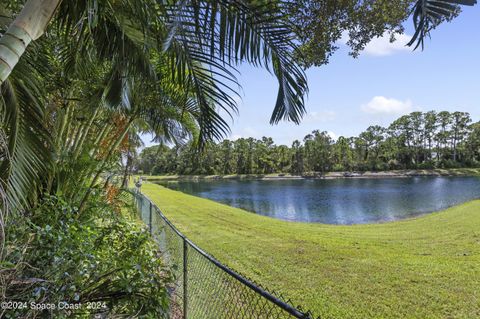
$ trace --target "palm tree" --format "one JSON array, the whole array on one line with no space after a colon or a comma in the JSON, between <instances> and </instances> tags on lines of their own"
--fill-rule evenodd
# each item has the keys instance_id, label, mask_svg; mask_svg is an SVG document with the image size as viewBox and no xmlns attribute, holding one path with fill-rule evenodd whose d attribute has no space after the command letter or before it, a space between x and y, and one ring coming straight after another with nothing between
<instances>
[{"instance_id":1,"label":"palm tree","mask_svg":"<svg viewBox=\"0 0 480 319\"><path fill-rule=\"evenodd\" d=\"M270 68L279 80L279 95L271 121L275 123L282 119L288 119L298 122L303 112L303 96L306 90L304 74L294 61L292 53L295 48L290 29L282 24L282 13L279 7L263 4L259 5L227 0L199 1L187 1L176 4L160 4L155 1L141 1L137 0L125 1L72 1L29 0L26 4L20 14L14 21L1 39L0 54L6 61L2 73L2 83L14 67L18 59L8 57L10 47L19 46L18 39L12 36L17 28L31 35L32 40L38 38L44 31L54 13L58 10L58 17L54 20L55 24L63 27L67 36L72 36L74 31L80 41L77 47L79 53L89 45L96 46L98 56L111 59L119 68L113 75L119 77L121 69L129 68L149 73L144 48L162 50L175 55L176 68L174 72L180 77L188 75L183 71L188 71L198 90L204 96L200 99L218 99L229 109L235 109L235 102L226 94L232 87L225 83L237 84L236 79L231 72L235 65L244 61ZM212 75L208 78L198 78L196 73L203 68L217 75L217 80ZM35 9L42 14L38 17L34 16ZM35 20L39 22L31 26L27 23ZM25 48L16 52L20 57ZM208 84L214 87L209 89L204 86ZM21 41L26 46L30 41Z\"/></svg>"},{"instance_id":2,"label":"palm tree","mask_svg":"<svg viewBox=\"0 0 480 319\"><path fill-rule=\"evenodd\" d=\"M99 64L97 66L76 75L74 86L77 97L68 103L51 103L49 108L48 123L54 140L52 150L55 160L54 164L47 174L48 180L46 190L54 194L60 192L73 202L85 202L92 188L96 186L105 170L115 169L122 152L128 149L131 140L140 132L150 131L159 139L170 142L196 135L198 130L198 109L192 96L191 88L176 86L165 80L160 67L156 76L159 80L152 82L146 82L133 78L128 80L128 90L122 87L115 89L111 86L103 87L112 74L111 66ZM57 88L50 92L51 100L65 100L61 97L64 90L71 91L69 86ZM117 96L121 99L116 101Z\"/></svg>"},{"instance_id":3,"label":"palm tree","mask_svg":"<svg viewBox=\"0 0 480 319\"><path fill-rule=\"evenodd\" d=\"M58 6L62 0L28 0L25 4L22 10L0 39L0 85L7 79L30 43L36 40L44 33L47 26L55 13Z\"/></svg>"},{"instance_id":4,"label":"palm tree","mask_svg":"<svg viewBox=\"0 0 480 319\"><path fill-rule=\"evenodd\" d=\"M47 128L44 124L45 91L40 80L47 63L44 54L39 54L38 58L34 58L33 49L25 53L25 58L18 63L11 76L4 82L0 88L0 132L6 145L2 150L0 157L0 182L4 191L6 207L14 208L26 206L32 200L28 198L28 194L33 194L38 190L41 178L51 163L49 149L51 138ZM30 62L36 59L35 68ZM35 48L42 52L40 48Z\"/></svg>"},{"instance_id":5,"label":"palm tree","mask_svg":"<svg viewBox=\"0 0 480 319\"><path fill-rule=\"evenodd\" d=\"M199 126L198 136L201 143L220 138L228 131L228 123L219 115L219 108L231 113L237 111L234 96L238 84L235 74L235 66L244 61L269 68L279 80L279 92L271 122L275 123L283 119L299 122L304 111L303 98L307 90L305 75L293 59L294 44L289 28L281 23L281 12L262 5L248 5L238 2L218 1L185 2L180 5L174 4L159 5L156 1L86 1L27 1L20 14L10 25L0 40L0 55L5 62L2 67L2 111L1 126L7 134L10 158L2 161L2 182L5 186L11 206L20 208L28 204L30 195L43 188L43 172L50 170L52 147L73 147L72 159L77 159L85 139L95 120L89 121L76 128L76 136L69 135L69 130L74 128L72 121L75 107L68 90L68 82L74 82L76 77L95 65L103 65L106 71L103 91L97 95L103 102L89 106L97 109L102 103L114 110L128 110L133 83L156 82L161 74L161 80L188 93L188 102L181 107L182 113L194 114ZM38 59L57 54L62 66L60 82L65 82L64 107L53 115L59 126L57 133L67 139L62 144L58 138L52 146L50 132L44 127L45 107L48 99L42 85L37 85L51 72L38 63ZM148 123L154 131L161 127L162 111L151 111ZM109 154L113 152L138 116L146 116L140 112L131 118L116 143L110 145ZM55 12L48 37L36 45L28 44L42 35ZM13 46L18 56L29 55L31 59L11 59L8 51ZM53 48L44 49L44 43L63 41L63 46L55 43ZM37 21L34 26L28 24L33 20ZM40 12L41 17L36 17L34 12ZM27 34L31 39L21 38ZM100 114L92 112L94 118ZM49 181L47 188L54 182Z\"/></svg>"}]
</instances>

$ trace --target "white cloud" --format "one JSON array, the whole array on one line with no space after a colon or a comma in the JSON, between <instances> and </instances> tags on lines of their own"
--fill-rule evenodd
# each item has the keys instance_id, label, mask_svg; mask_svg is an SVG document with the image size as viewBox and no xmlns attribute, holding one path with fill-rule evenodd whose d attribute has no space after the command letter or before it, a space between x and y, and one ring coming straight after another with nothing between
<instances>
[{"instance_id":1,"label":"white cloud","mask_svg":"<svg viewBox=\"0 0 480 319\"><path fill-rule=\"evenodd\" d=\"M336 114L335 112L331 111L321 111L317 112L308 112L306 116L305 117L303 122L308 123L322 123L329 122L335 120Z\"/></svg>"},{"instance_id":2,"label":"white cloud","mask_svg":"<svg viewBox=\"0 0 480 319\"><path fill-rule=\"evenodd\" d=\"M376 96L366 104L362 105L361 108L362 111L371 114L391 114L400 115L410 113L413 109L411 100L402 101L392 98L387 98L383 96Z\"/></svg>"},{"instance_id":3,"label":"white cloud","mask_svg":"<svg viewBox=\"0 0 480 319\"><path fill-rule=\"evenodd\" d=\"M391 34L387 34L382 37L372 39L372 41L368 44L364 50L365 54L376 56L384 56L391 55L398 52L411 51L411 49L405 45L411 40L411 36L405 34L397 35L396 37L396 41L390 42Z\"/></svg>"},{"instance_id":4,"label":"white cloud","mask_svg":"<svg viewBox=\"0 0 480 319\"><path fill-rule=\"evenodd\" d=\"M387 33L381 37L374 38L370 41L362 52L367 55L374 56L386 56L401 52L412 52L411 48L407 47L406 44L411 40L411 36L407 34L395 35L396 41L390 42L391 37L391 33ZM342 44L346 44L349 38L347 32L344 32L339 42Z\"/></svg>"}]
</instances>

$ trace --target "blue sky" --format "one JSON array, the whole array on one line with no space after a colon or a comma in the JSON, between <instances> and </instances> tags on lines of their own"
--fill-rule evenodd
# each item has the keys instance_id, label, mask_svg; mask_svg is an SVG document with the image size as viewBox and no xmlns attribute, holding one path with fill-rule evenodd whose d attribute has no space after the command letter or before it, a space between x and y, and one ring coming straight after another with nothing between
<instances>
[{"instance_id":1,"label":"blue sky","mask_svg":"<svg viewBox=\"0 0 480 319\"><path fill-rule=\"evenodd\" d=\"M239 115L235 117L231 125L232 133L229 138L271 136L277 144L289 144L296 139L302 140L305 135L315 129L330 132L333 137L357 135L371 125L377 124L385 126L401 115L417 110L424 111L434 110L465 111L470 113L474 121L480 121L480 6L465 8L464 12L451 23L445 23L432 33L432 39L426 41L425 51L414 52L404 46L412 33L409 20L407 26L407 35L399 38L397 43L390 44L387 38L374 40L357 60L348 55L348 49L342 45L333 57L328 65L309 69L307 73L310 92L306 102L307 114L300 125L284 122L274 126L269 125L269 119L274 105L277 92L276 79L265 70L244 65L239 68L241 74L239 78L242 86L242 100L239 104Z\"/></svg>"}]
</instances>

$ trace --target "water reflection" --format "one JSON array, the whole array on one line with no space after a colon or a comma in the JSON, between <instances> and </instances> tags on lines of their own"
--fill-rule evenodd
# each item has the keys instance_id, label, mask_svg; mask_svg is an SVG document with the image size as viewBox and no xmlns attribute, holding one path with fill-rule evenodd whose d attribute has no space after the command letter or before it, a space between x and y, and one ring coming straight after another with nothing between
<instances>
[{"instance_id":1,"label":"water reflection","mask_svg":"<svg viewBox=\"0 0 480 319\"><path fill-rule=\"evenodd\" d=\"M231 180L187 182L163 182L162 185L194 195L211 199L231 206L238 207L260 214L286 220L335 224L354 224L396 220L438 210L480 197L480 179L473 177L415 177L411 178L387 179L348 179L326 180L284 180L262 181L241 181Z\"/></svg>"}]
</instances>

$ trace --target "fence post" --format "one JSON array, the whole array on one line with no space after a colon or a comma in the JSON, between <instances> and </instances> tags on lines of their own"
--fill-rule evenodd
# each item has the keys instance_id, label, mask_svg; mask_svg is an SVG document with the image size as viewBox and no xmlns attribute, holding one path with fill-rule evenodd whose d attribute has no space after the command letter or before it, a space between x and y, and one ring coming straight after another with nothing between
<instances>
[{"instance_id":1,"label":"fence post","mask_svg":"<svg viewBox=\"0 0 480 319\"><path fill-rule=\"evenodd\" d=\"M187 242L185 238L183 238L183 318L186 319L187 317L187 285L188 275L187 270L188 254L187 256L188 251L188 247Z\"/></svg>"},{"instance_id":2,"label":"fence post","mask_svg":"<svg viewBox=\"0 0 480 319\"><path fill-rule=\"evenodd\" d=\"M152 233L152 213L153 207L152 202L149 201L150 206L149 215L149 229L151 235Z\"/></svg>"}]
</instances>

